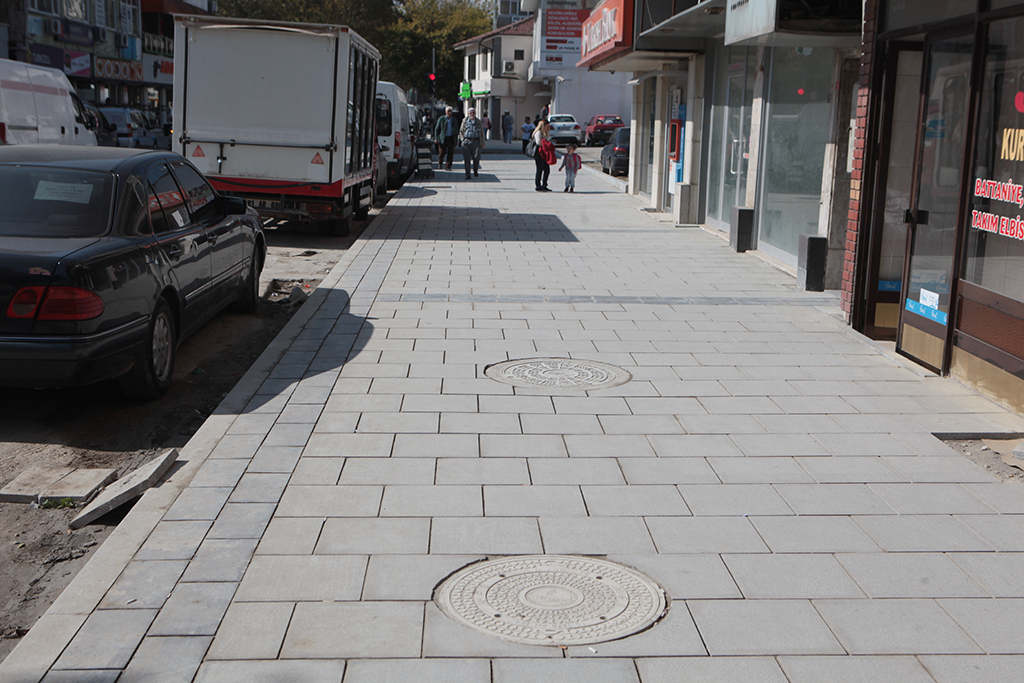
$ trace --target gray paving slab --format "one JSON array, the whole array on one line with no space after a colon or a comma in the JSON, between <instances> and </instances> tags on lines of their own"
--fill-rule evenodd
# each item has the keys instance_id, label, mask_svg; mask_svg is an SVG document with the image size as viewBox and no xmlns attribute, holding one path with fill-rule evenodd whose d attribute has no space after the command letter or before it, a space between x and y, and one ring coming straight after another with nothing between
<instances>
[{"instance_id":1,"label":"gray paving slab","mask_svg":"<svg viewBox=\"0 0 1024 683\"><path fill-rule=\"evenodd\" d=\"M325 521L314 551L318 555L364 555L380 553L393 554L427 554L430 538L430 518L398 518L392 519L370 518L332 518Z\"/></svg>"},{"instance_id":2,"label":"gray paving slab","mask_svg":"<svg viewBox=\"0 0 1024 683\"><path fill-rule=\"evenodd\" d=\"M304 556L255 555L235 594L235 600L241 602L345 600L359 600L367 560L366 556L332 556L326 555Z\"/></svg>"},{"instance_id":3,"label":"gray paving slab","mask_svg":"<svg viewBox=\"0 0 1024 683\"><path fill-rule=\"evenodd\" d=\"M374 517L378 514L384 487L380 486L291 486L287 488L275 512L277 517Z\"/></svg>"},{"instance_id":4,"label":"gray paving slab","mask_svg":"<svg viewBox=\"0 0 1024 683\"><path fill-rule=\"evenodd\" d=\"M942 599L938 601L941 606L971 638L981 646L987 654L1018 654L1024 650L1024 634L1021 634L1019 626L1024 618L1024 600L1016 599L993 600L989 599Z\"/></svg>"},{"instance_id":5,"label":"gray paving slab","mask_svg":"<svg viewBox=\"0 0 1024 683\"><path fill-rule=\"evenodd\" d=\"M341 683L346 664L343 660L269 661L260 661L208 661L202 665L195 679L195 683L269 683L286 680L290 683Z\"/></svg>"},{"instance_id":6,"label":"gray paving slab","mask_svg":"<svg viewBox=\"0 0 1024 683\"><path fill-rule=\"evenodd\" d=\"M422 623L423 630L422 655L429 658L439 658L454 659L487 657L492 658L546 658L560 661L563 655L560 648L525 645L511 642L469 628L450 619L441 612L433 602L427 602L425 606L425 617Z\"/></svg>"},{"instance_id":7,"label":"gray paving slab","mask_svg":"<svg viewBox=\"0 0 1024 683\"><path fill-rule=\"evenodd\" d=\"M933 599L894 599L890 600L820 600L814 602L816 609L849 654L970 654L983 652L978 645Z\"/></svg>"},{"instance_id":8,"label":"gray paving slab","mask_svg":"<svg viewBox=\"0 0 1024 683\"><path fill-rule=\"evenodd\" d=\"M709 600L687 602L708 652L714 656L801 654L844 654L844 650L809 600L745 600L733 601Z\"/></svg>"},{"instance_id":9,"label":"gray paving slab","mask_svg":"<svg viewBox=\"0 0 1024 683\"><path fill-rule=\"evenodd\" d=\"M849 683L873 681L879 683L933 683L933 679L915 658L904 656L782 656L777 659L791 683L818 683L822 681L828 681L836 683Z\"/></svg>"},{"instance_id":10,"label":"gray paving slab","mask_svg":"<svg viewBox=\"0 0 1024 683\"><path fill-rule=\"evenodd\" d=\"M484 659L466 659L454 660L408 659L404 660L392 659L356 659L348 662L344 683L387 683L398 681L405 683L433 683L439 681L450 683L492 683L491 670L491 661Z\"/></svg>"},{"instance_id":11,"label":"gray paving slab","mask_svg":"<svg viewBox=\"0 0 1024 683\"><path fill-rule=\"evenodd\" d=\"M409 600L428 601L432 599L434 591L438 584L454 572L475 562L482 560L484 556L466 555L400 555L378 554L370 557L363 590L362 599L373 601L381 600L404 601Z\"/></svg>"},{"instance_id":12,"label":"gray paving slab","mask_svg":"<svg viewBox=\"0 0 1024 683\"><path fill-rule=\"evenodd\" d=\"M179 583L165 603L148 632L149 636L214 636L237 586L235 583L217 582L219 583Z\"/></svg>"},{"instance_id":13,"label":"gray paving slab","mask_svg":"<svg viewBox=\"0 0 1024 683\"><path fill-rule=\"evenodd\" d=\"M300 602L295 607L281 650L281 659L336 658L419 657L424 628L423 602Z\"/></svg>"},{"instance_id":14,"label":"gray paving slab","mask_svg":"<svg viewBox=\"0 0 1024 683\"><path fill-rule=\"evenodd\" d=\"M588 512L579 486L503 486L487 485L483 487L484 503L484 514L488 517L526 517L549 516L586 516Z\"/></svg>"},{"instance_id":15,"label":"gray paving slab","mask_svg":"<svg viewBox=\"0 0 1024 683\"><path fill-rule=\"evenodd\" d=\"M970 576L956 565L953 560L943 554L927 553L901 553L840 554L835 557L856 581L868 596L879 598L920 597L988 597L988 593Z\"/></svg>"},{"instance_id":16,"label":"gray paving slab","mask_svg":"<svg viewBox=\"0 0 1024 683\"><path fill-rule=\"evenodd\" d=\"M206 656L206 660L272 660L277 658L295 605L289 602L235 602L229 606Z\"/></svg>"},{"instance_id":17,"label":"gray paving slab","mask_svg":"<svg viewBox=\"0 0 1024 683\"><path fill-rule=\"evenodd\" d=\"M865 594L843 566L832 555L818 554L741 554L737 555L723 555L723 559L745 598L753 599L864 598ZM864 557L875 558L878 554L848 556L853 558Z\"/></svg>"},{"instance_id":18,"label":"gray paving slab","mask_svg":"<svg viewBox=\"0 0 1024 683\"><path fill-rule=\"evenodd\" d=\"M200 546L181 578L186 582L235 582L240 581L258 543L258 539L207 539Z\"/></svg>"},{"instance_id":19,"label":"gray paving slab","mask_svg":"<svg viewBox=\"0 0 1024 683\"><path fill-rule=\"evenodd\" d=\"M646 522L659 552L684 554L693 553L765 553L770 551L747 518L725 517L647 517Z\"/></svg>"},{"instance_id":20,"label":"gray paving slab","mask_svg":"<svg viewBox=\"0 0 1024 683\"><path fill-rule=\"evenodd\" d=\"M137 561L129 564L107 592L99 605L99 609L155 609L161 607L171 593L188 564L185 560L168 561Z\"/></svg>"},{"instance_id":21,"label":"gray paving slab","mask_svg":"<svg viewBox=\"0 0 1024 683\"><path fill-rule=\"evenodd\" d=\"M53 665L54 670L122 669L126 666L157 614L157 610L110 609L97 611L90 615L63 652Z\"/></svg>"},{"instance_id":22,"label":"gray paving slab","mask_svg":"<svg viewBox=\"0 0 1024 683\"><path fill-rule=\"evenodd\" d=\"M476 518L436 518L432 520L430 554L540 554L544 552L537 518L496 517Z\"/></svg>"},{"instance_id":23,"label":"gray paving slab","mask_svg":"<svg viewBox=\"0 0 1024 683\"><path fill-rule=\"evenodd\" d=\"M1019 679L1021 666L1024 666L1024 656L969 656L927 655L918 658L937 683L954 683L958 681L984 680L990 683L1013 683Z\"/></svg>"},{"instance_id":24,"label":"gray paving slab","mask_svg":"<svg viewBox=\"0 0 1024 683\"><path fill-rule=\"evenodd\" d=\"M607 661L575 659L567 659L554 662L548 660L514 659L495 659L493 663L493 683L516 683L520 681L531 681L535 683L589 683L596 680L617 681L624 683L639 682L639 678L633 662L627 659Z\"/></svg>"},{"instance_id":25,"label":"gray paving slab","mask_svg":"<svg viewBox=\"0 0 1024 683\"><path fill-rule=\"evenodd\" d=\"M636 660L636 664L642 683L747 683L751 681L757 681L765 683L784 683L788 680L774 658L770 657L748 657L665 658L644 658Z\"/></svg>"}]
</instances>

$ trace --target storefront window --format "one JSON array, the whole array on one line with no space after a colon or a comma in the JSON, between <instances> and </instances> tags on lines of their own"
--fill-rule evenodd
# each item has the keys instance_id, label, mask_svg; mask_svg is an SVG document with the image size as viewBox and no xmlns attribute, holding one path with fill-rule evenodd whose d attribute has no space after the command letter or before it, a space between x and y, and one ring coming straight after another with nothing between
<instances>
[{"instance_id":1,"label":"storefront window","mask_svg":"<svg viewBox=\"0 0 1024 683\"><path fill-rule=\"evenodd\" d=\"M918 0L888 0L885 16L885 30L894 30L972 14L977 10L978 0L929 0L925 2Z\"/></svg>"},{"instance_id":2,"label":"storefront window","mask_svg":"<svg viewBox=\"0 0 1024 683\"><path fill-rule=\"evenodd\" d=\"M772 254L794 263L799 247L799 236L805 233L818 234L825 150L828 139L831 107L829 97L833 83L833 50L825 48L775 48L772 52L771 82L766 121L763 170L762 207L758 240L760 250L764 244L793 258Z\"/></svg>"},{"instance_id":3,"label":"storefront window","mask_svg":"<svg viewBox=\"0 0 1024 683\"><path fill-rule=\"evenodd\" d=\"M708 217L727 224L731 219L731 209L735 206L747 206L746 189L749 169L751 118L755 73L756 49L719 46L716 55L714 91L712 103L712 134L709 158Z\"/></svg>"},{"instance_id":4,"label":"storefront window","mask_svg":"<svg viewBox=\"0 0 1024 683\"><path fill-rule=\"evenodd\" d=\"M656 124L657 88L656 78L649 78L643 82L643 111L638 118L643 124L638 138L639 154L639 182L637 187L640 192L651 195L653 186L653 160L655 128Z\"/></svg>"},{"instance_id":5,"label":"storefront window","mask_svg":"<svg viewBox=\"0 0 1024 683\"><path fill-rule=\"evenodd\" d=\"M970 193L971 200L966 221L969 228L964 277L967 281L1024 303L1024 171L1024 37L1024 17L992 23L982 84L982 98L978 121L977 149Z\"/></svg>"}]
</instances>

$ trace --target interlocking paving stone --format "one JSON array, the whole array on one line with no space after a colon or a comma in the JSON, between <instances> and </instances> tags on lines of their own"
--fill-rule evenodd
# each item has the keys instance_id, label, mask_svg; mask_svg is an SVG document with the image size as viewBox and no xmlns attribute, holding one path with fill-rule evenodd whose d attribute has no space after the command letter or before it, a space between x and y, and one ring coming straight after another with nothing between
<instances>
[{"instance_id":1,"label":"interlocking paving stone","mask_svg":"<svg viewBox=\"0 0 1024 683\"><path fill-rule=\"evenodd\" d=\"M195 683L252 683L261 679L271 681L286 680L290 683L340 683L345 669L345 662L341 660L311 660L305 661L290 660L286 661L209 661L203 664L195 679Z\"/></svg>"}]
</instances>

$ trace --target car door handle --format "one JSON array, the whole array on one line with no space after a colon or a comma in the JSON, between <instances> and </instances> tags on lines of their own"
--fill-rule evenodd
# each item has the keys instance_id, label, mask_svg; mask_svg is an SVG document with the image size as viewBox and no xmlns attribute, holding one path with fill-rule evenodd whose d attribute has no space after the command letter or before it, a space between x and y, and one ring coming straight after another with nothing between
<instances>
[{"instance_id":1,"label":"car door handle","mask_svg":"<svg viewBox=\"0 0 1024 683\"><path fill-rule=\"evenodd\" d=\"M168 251L168 255L172 258L180 258L183 253L183 249L180 244L175 243L169 247Z\"/></svg>"},{"instance_id":2,"label":"car door handle","mask_svg":"<svg viewBox=\"0 0 1024 683\"><path fill-rule=\"evenodd\" d=\"M218 234L214 232L208 232L207 235L208 240L211 245L215 245L219 238Z\"/></svg>"}]
</instances>

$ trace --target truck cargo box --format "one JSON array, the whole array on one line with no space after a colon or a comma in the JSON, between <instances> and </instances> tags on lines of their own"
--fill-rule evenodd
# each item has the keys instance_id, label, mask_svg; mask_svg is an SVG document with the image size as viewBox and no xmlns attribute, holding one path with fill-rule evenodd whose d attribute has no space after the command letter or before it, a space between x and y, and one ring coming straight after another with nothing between
<instances>
[{"instance_id":1,"label":"truck cargo box","mask_svg":"<svg viewBox=\"0 0 1024 683\"><path fill-rule=\"evenodd\" d=\"M265 217L298 217L315 222L327 232L346 233L353 212L364 216L372 205L376 168L374 114L379 52L350 28L339 26L176 15L175 35L174 118L174 150L190 159L221 192L244 198Z\"/></svg>"}]
</instances>

